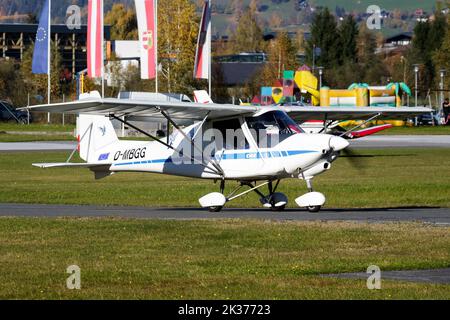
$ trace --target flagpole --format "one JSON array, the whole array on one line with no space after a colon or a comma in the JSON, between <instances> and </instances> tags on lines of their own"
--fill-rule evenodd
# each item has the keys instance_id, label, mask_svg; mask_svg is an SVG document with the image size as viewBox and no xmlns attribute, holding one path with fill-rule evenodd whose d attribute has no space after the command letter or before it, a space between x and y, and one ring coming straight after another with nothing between
<instances>
[{"instance_id":1,"label":"flagpole","mask_svg":"<svg viewBox=\"0 0 450 320\"><path fill-rule=\"evenodd\" d=\"M51 51L51 4L51 0L49 0L48 13L48 38L47 36L48 46L47 62L48 64L48 92L48 104L52 103L51 102ZM50 113L48 113L47 116L48 123L50 123Z\"/></svg>"},{"instance_id":2,"label":"flagpole","mask_svg":"<svg viewBox=\"0 0 450 320\"><path fill-rule=\"evenodd\" d=\"M159 93L158 79L158 73L159 69L158 62L158 0L155 0L155 8L154 12L155 18L154 16L155 22L155 31L154 29L155 37L155 65L156 69L155 80L155 92L158 93Z\"/></svg>"},{"instance_id":3,"label":"flagpole","mask_svg":"<svg viewBox=\"0 0 450 320\"><path fill-rule=\"evenodd\" d=\"M211 1L213 0L211 0L207 3L209 3L209 13L210 17L209 28L210 29L209 36L210 36L209 43L209 72L208 78L209 80L209 96L212 97L212 76L211 78L212 72L212 20Z\"/></svg>"},{"instance_id":4,"label":"flagpole","mask_svg":"<svg viewBox=\"0 0 450 320\"><path fill-rule=\"evenodd\" d=\"M102 36L101 51L102 49L101 56L102 57L101 59L102 67L101 65L102 89L102 98L105 98L105 87L104 83L105 77L105 65L104 60L105 62L104 51L104 1L102 0L101 3L101 22L100 24L102 29L101 32Z\"/></svg>"}]
</instances>

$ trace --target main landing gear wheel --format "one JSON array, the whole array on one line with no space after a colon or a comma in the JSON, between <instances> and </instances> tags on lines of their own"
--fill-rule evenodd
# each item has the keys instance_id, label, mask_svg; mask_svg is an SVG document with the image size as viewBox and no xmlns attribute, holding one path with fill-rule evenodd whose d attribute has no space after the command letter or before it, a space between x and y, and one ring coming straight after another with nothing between
<instances>
[{"instance_id":1,"label":"main landing gear wheel","mask_svg":"<svg viewBox=\"0 0 450 320\"><path fill-rule=\"evenodd\" d=\"M310 213L317 213L321 210L321 206L308 206L307 209Z\"/></svg>"},{"instance_id":2,"label":"main landing gear wheel","mask_svg":"<svg viewBox=\"0 0 450 320\"><path fill-rule=\"evenodd\" d=\"M271 211L276 212L280 212L285 210L286 206L287 205L284 205L277 207L273 205L271 208Z\"/></svg>"},{"instance_id":3,"label":"main landing gear wheel","mask_svg":"<svg viewBox=\"0 0 450 320\"><path fill-rule=\"evenodd\" d=\"M256 193L261 196L260 201L263 205L266 208L270 208L270 210L275 212L284 211L288 202L288 199L286 195L282 193L276 191L278 187L280 181L278 180L275 186L273 186L273 182L271 181L268 182L269 195L266 196L257 190L255 190Z\"/></svg>"},{"instance_id":4,"label":"main landing gear wheel","mask_svg":"<svg viewBox=\"0 0 450 320\"><path fill-rule=\"evenodd\" d=\"M223 208L223 206L212 206L214 207L209 207L209 212L216 213L221 212Z\"/></svg>"}]
</instances>

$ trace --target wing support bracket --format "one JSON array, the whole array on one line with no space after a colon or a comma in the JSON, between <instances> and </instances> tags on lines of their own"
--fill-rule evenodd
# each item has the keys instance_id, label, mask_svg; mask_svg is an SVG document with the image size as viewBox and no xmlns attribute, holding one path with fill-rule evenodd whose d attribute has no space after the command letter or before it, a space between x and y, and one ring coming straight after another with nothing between
<instances>
[{"instance_id":1,"label":"wing support bracket","mask_svg":"<svg viewBox=\"0 0 450 320\"><path fill-rule=\"evenodd\" d=\"M376 114L357 126L341 134L340 137L343 137L356 130L368 123L374 120L382 115L382 113L378 113Z\"/></svg>"},{"instance_id":2,"label":"wing support bracket","mask_svg":"<svg viewBox=\"0 0 450 320\"><path fill-rule=\"evenodd\" d=\"M169 122L173 125L194 148L195 149L201 153L203 153L203 151L199 149L194 140L200 130L203 126L209 116L210 112L211 111L208 112L201 123L201 124L194 134L192 138L188 137L188 136L170 116L163 110L159 107L155 107L167 120ZM223 170L220 166L215 159L211 158L211 163L216 170L223 178L224 174Z\"/></svg>"},{"instance_id":3,"label":"wing support bracket","mask_svg":"<svg viewBox=\"0 0 450 320\"><path fill-rule=\"evenodd\" d=\"M183 156L185 155L179 150L175 148L169 144L163 141L143 130L133 125L127 121L122 119L123 118L118 117L113 114L110 114L109 117L118 121L134 129L148 137L161 144L174 151L180 155ZM223 171L220 171L214 168L212 168L206 164L202 161L201 165L206 169L210 170L213 173L219 175L222 179L224 176ZM194 162L197 160L191 154L190 160ZM185 133L181 130L178 131L183 132L183 134Z\"/></svg>"}]
</instances>

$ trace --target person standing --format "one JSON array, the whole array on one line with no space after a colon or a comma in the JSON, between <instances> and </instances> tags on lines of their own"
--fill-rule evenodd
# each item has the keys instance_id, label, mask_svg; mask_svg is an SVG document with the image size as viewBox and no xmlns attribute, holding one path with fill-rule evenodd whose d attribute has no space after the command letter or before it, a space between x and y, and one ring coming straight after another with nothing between
<instances>
[{"instance_id":1,"label":"person standing","mask_svg":"<svg viewBox=\"0 0 450 320\"><path fill-rule=\"evenodd\" d=\"M444 101L442 106L444 115L444 124L446 125L450 125L449 117L450 115L450 103L448 98L447 97Z\"/></svg>"}]
</instances>

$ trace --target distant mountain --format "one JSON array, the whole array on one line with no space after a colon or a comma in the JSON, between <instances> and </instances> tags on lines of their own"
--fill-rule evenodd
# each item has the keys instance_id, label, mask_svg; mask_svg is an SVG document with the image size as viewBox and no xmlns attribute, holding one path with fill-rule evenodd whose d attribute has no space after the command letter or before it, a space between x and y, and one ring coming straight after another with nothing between
<instances>
[{"instance_id":1,"label":"distant mountain","mask_svg":"<svg viewBox=\"0 0 450 320\"><path fill-rule=\"evenodd\" d=\"M1 0L2 4L0 7L0 22L25 22L23 21L28 15L38 17L46 0ZM83 9L87 8L88 0L52 0L52 19L54 23L62 23L65 18L67 9L70 5L75 4L79 6ZM105 11L109 11L114 3L122 3L128 6L133 4L135 0L105 0ZM81 11L86 12L86 9Z\"/></svg>"},{"instance_id":2,"label":"distant mountain","mask_svg":"<svg viewBox=\"0 0 450 320\"><path fill-rule=\"evenodd\" d=\"M357 15L357 21L365 22L367 7L373 4L373 0L257 0L257 17L260 24L265 31L281 30L296 31L300 29L308 30L314 12L318 7L326 6L337 16L342 16L351 13ZM390 34L407 30L411 30L415 23L417 12L424 12L428 15L434 11L436 1L410 0L377 0L376 3L391 20L395 16L396 21L391 24L389 20L383 27L382 33ZM251 0L213 0L213 33L218 36L226 35L236 27L237 18L244 8L249 5ZM13 22L30 22L37 20L45 0L0 0L2 4L0 8L0 23ZM82 8L83 18L82 23L86 23L86 9L88 0L52 0L52 17L54 23L64 23L67 7L75 3ZM134 6L134 0L105 0L105 11L109 11L114 3L122 3L128 6ZM196 3L202 3L198 0L190 0Z\"/></svg>"}]
</instances>

